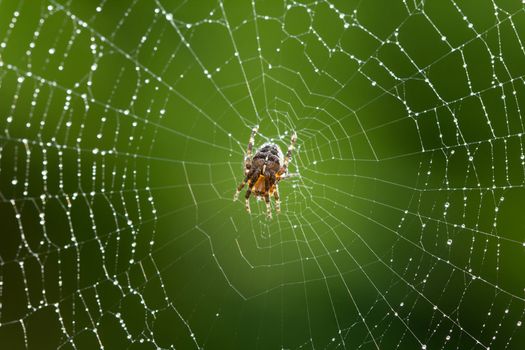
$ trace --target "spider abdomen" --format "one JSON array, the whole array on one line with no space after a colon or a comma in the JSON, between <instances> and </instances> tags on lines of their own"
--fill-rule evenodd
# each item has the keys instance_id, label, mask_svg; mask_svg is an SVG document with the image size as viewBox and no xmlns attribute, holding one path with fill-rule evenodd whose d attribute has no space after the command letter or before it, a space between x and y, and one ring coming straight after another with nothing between
<instances>
[{"instance_id":1,"label":"spider abdomen","mask_svg":"<svg viewBox=\"0 0 525 350\"><path fill-rule=\"evenodd\" d=\"M269 143L262 145L256 152L253 158L254 160L257 159L267 159L267 161L271 161L280 164L283 156L283 154L280 148L277 144Z\"/></svg>"}]
</instances>

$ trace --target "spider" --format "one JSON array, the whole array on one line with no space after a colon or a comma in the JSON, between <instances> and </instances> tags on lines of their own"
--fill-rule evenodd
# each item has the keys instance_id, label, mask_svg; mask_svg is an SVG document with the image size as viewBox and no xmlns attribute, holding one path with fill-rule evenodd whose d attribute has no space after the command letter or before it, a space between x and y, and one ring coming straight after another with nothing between
<instances>
[{"instance_id":1,"label":"spider","mask_svg":"<svg viewBox=\"0 0 525 350\"><path fill-rule=\"evenodd\" d=\"M283 154L279 146L273 143L265 143L258 149L252 159L252 153L255 136L259 127L253 127L247 148L247 153L244 159L244 173L245 177L238 187L234 196L234 201L238 199L238 195L247 183L248 187L245 196L245 207L248 212L251 212L249 200L252 193L258 198L263 197L266 204L268 218L272 217L270 201L270 196L273 195L275 202L276 212L280 214L280 201L278 187L279 181L288 177L288 165L297 139L297 135L294 131L291 138L291 142L288 148L286 155L283 160Z\"/></svg>"}]
</instances>

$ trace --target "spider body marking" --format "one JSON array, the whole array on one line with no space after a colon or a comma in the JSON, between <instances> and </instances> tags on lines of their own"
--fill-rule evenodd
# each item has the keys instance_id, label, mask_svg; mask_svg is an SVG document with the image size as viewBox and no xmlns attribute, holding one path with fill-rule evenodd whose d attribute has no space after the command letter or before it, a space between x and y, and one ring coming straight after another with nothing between
<instances>
[{"instance_id":1,"label":"spider body marking","mask_svg":"<svg viewBox=\"0 0 525 350\"><path fill-rule=\"evenodd\" d=\"M245 178L238 187L233 199L236 201L240 192L246 184L248 188L245 195L245 206L247 211L251 212L249 200L252 194L258 198L264 198L267 209L267 215L270 219L272 216L270 200L270 196L274 196L275 202L276 212L280 214L280 200L278 186L279 181L287 177L288 171L288 166L297 138L295 131L292 135L290 144L288 148L286 156L283 157L283 153L278 145L274 143L265 143L258 149L252 157L253 147L258 127L253 127L244 162L245 171L244 169Z\"/></svg>"}]
</instances>

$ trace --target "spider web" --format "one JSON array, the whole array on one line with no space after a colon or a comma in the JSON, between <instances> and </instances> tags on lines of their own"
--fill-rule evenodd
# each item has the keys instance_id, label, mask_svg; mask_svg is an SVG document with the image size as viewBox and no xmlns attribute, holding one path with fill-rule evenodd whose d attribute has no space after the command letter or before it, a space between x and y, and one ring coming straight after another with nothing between
<instances>
[{"instance_id":1,"label":"spider web","mask_svg":"<svg viewBox=\"0 0 525 350\"><path fill-rule=\"evenodd\" d=\"M39 1L0 1L0 324L0 343L9 348L44 348L389 349L516 349L524 346L525 279L521 269L525 246L525 165L523 108L525 92L525 17L523 1L392 0L358 1L169 1L165 0ZM271 141L287 148L294 130L299 140L289 168L297 175L280 183L282 213L268 221L263 203L252 198L252 215L246 213L242 202L231 200L243 174L242 163L252 126L260 125L254 148Z\"/></svg>"}]
</instances>

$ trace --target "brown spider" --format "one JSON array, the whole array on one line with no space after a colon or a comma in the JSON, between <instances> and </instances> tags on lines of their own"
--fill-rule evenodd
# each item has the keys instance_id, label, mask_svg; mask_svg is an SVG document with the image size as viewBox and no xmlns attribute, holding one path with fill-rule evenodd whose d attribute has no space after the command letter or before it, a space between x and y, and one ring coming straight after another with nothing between
<instances>
[{"instance_id":1,"label":"brown spider","mask_svg":"<svg viewBox=\"0 0 525 350\"><path fill-rule=\"evenodd\" d=\"M280 214L280 203L278 187L278 182L283 179L289 176L287 172L289 163L297 138L296 132L292 134L291 141L286 155L283 160L283 154L279 146L273 143L265 143L258 149L252 159L252 152L255 136L259 127L254 127L248 144L247 151L244 161L245 166L244 179L238 187L234 196L234 201L237 199L240 192L247 183L248 187L245 196L246 210L251 213L249 201L250 196L253 192L257 198L264 197L267 209L267 217L272 218L270 200L270 196L273 195L275 199L276 212Z\"/></svg>"}]
</instances>

